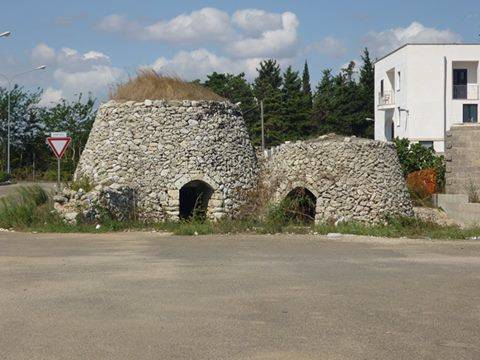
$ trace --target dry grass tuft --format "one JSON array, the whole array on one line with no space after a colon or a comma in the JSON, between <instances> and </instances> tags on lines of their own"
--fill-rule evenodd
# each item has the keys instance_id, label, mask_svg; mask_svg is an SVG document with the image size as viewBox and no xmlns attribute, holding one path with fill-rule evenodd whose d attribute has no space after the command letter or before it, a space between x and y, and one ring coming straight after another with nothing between
<instances>
[{"instance_id":1,"label":"dry grass tuft","mask_svg":"<svg viewBox=\"0 0 480 360\"><path fill-rule=\"evenodd\" d=\"M135 78L130 78L127 82L119 84L110 92L110 99L118 101L143 101L147 99L154 100L209 100L222 101L226 100L209 89L199 84L187 82L176 76L160 74L152 70L140 70Z\"/></svg>"}]
</instances>

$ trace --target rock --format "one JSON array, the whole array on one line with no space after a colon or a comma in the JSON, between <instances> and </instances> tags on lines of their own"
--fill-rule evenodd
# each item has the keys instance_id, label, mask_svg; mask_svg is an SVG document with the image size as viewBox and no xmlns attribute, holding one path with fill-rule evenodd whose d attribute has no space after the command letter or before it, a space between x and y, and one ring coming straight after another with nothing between
<instances>
[{"instance_id":1,"label":"rock","mask_svg":"<svg viewBox=\"0 0 480 360\"><path fill-rule=\"evenodd\" d=\"M328 232L327 237L340 237L343 235L340 233L329 233Z\"/></svg>"},{"instance_id":2,"label":"rock","mask_svg":"<svg viewBox=\"0 0 480 360\"><path fill-rule=\"evenodd\" d=\"M56 203L63 204L67 202L68 201L67 197L60 195L54 195L53 197L53 201Z\"/></svg>"},{"instance_id":3,"label":"rock","mask_svg":"<svg viewBox=\"0 0 480 360\"><path fill-rule=\"evenodd\" d=\"M65 220L69 223L72 224L76 224L78 213L79 212L68 212L63 215Z\"/></svg>"}]
</instances>

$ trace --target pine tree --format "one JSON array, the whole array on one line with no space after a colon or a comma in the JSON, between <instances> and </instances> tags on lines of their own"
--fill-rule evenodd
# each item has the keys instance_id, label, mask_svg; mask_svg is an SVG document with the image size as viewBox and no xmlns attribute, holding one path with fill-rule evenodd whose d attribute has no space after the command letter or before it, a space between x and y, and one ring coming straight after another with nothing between
<instances>
[{"instance_id":1,"label":"pine tree","mask_svg":"<svg viewBox=\"0 0 480 360\"><path fill-rule=\"evenodd\" d=\"M309 70L307 61L305 59L305 62L302 77L302 91L304 95L307 109L310 110L312 107L312 94L310 80Z\"/></svg>"},{"instance_id":2,"label":"pine tree","mask_svg":"<svg viewBox=\"0 0 480 360\"><path fill-rule=\"evenodd\" d=\"M282 115L284 136L283 140L295 140L303 138L306 136L306 122L308 118L308 113L305 107L305 98L302 89L302 82L297 71L293 71L290 65L283 74L282 99Z\"/></svg>"},{"instance_id":3,"label":"pine tree","mask_svg":"<svg viewBox=\"0 0 480 360\"><path fill-rule=\"evenodd\" d=\"M258 75L254 82L254 93L258 100L264 102L264 116L265 142L268 147L277 145L283 142L285 136L284 132L285 128L284 121L282 117L282 94L281 90L282 80L279 64L274 60L270 59L261 62L259 68L257 68Z\"/></svg>"},{"instance_id":4,"label":"pine tree","mask_svg":"<svg viewBox=\"0 0 480 360\"><path fill-rule=\"evenodd\" d=\"M367 48L365 48L362 57L363 64L360 70L359 89L359 93L362 99L363 103L362 110L364 119L368 118L373 120L374 116L374 65ZM373 130L374 126L373 122L368 122L364 124L364 128L361 134L365 137L373 138Z\"/></svg>"}]
</instances>

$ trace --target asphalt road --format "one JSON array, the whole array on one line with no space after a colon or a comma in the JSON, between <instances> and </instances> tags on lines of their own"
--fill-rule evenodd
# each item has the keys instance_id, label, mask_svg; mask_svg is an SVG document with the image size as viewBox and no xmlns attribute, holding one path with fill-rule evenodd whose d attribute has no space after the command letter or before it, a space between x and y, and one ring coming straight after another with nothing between
<instances>
[{"instance_id":1,"label":"asphalt road","mask_svg":"<svg viewBox=\"0 0 480 360\"><path fill-rule=\"evenodd\" d=\"M12 193L15 193L16 189L23 186L32 186L36 185L40 186L46 190L49 191L53 190L55 186L55 182L19 182L9 185L1 185L0 188L0 197L5 196Z\"/></svg>"},{"instance_id":2,"label":"asphalt road","mask_svg":"<svg viewBox=\"0 0 480 360\"><path fill-rule=\"evenodd\" d=\"M480 359L480 242L438 242L349 238L335 239L317 236L255 236L175 237L152 233L90 234L54 235L42 234L0 233L0 359L301 359Z\"/></svg>"}]
</instances>

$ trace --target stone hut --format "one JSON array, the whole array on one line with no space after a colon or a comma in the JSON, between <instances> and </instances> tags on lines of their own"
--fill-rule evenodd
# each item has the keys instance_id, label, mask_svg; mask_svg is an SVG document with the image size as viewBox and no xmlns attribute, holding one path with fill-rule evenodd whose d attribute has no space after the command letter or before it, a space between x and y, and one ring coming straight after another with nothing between
<instances>
[{"instance_id":1,"label":"stone hut","mask_svg":"<svg viewBox=\"0 0 480 360\"><path fill-rule=\"evenodd\" d=\"M388 215L413 216L413 210L395 148L389 143L351 137L343 137L332 135L326 135L315 139L283 144L266 152L265 177L273 191L273 200L278 202L290 195L302 192L311 198L313 206L311 213L316 222L346 220L374 223L381 221Z\"/></svg>"},{"instance_id":2,"label":"stone hut","mask_svg":"<svg viewBox=\"0 0 480 360\"><path fill-rule=\"evenodd\" d=\"M77 168L75 178L87 177L99 185L124 184L134 189L139 218L157 220L189 218L195 209L211 219L217 219L227 214L232 214L241 202L242 194L256 184L259 171L256 155L249 138L243 118L237 106L225 101L178 101L154 100L118 102L112 100L100 106L93 127Z\"/></svg>"}]
</instances>

